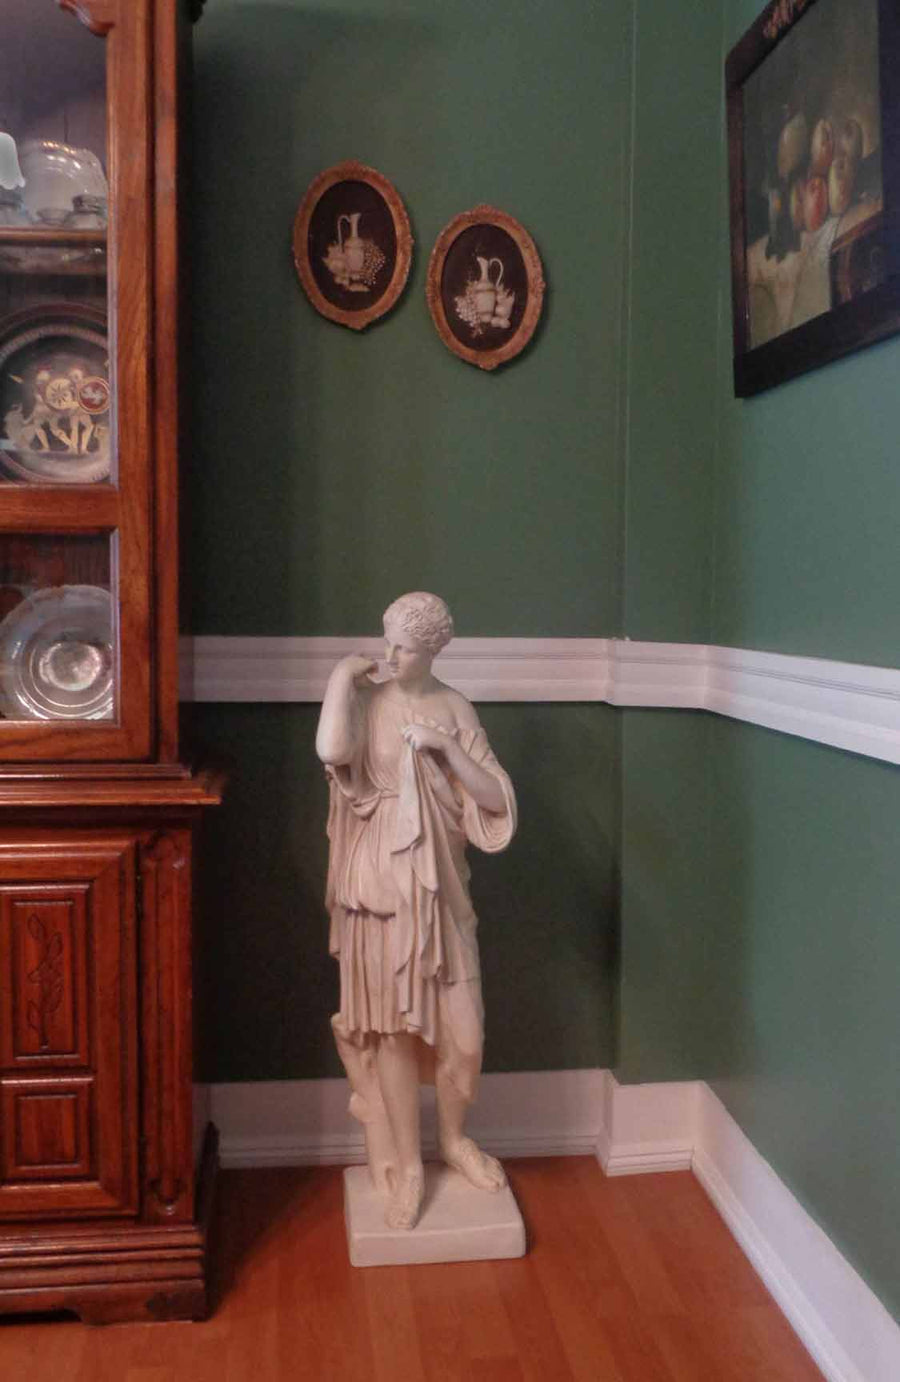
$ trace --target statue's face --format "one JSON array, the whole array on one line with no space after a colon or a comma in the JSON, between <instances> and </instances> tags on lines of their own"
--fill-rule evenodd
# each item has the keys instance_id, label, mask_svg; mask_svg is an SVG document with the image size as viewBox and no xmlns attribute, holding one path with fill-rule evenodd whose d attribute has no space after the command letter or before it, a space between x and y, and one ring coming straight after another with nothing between
<instances>
[{"instance_id":1,"label":"statue's face","mask_svg":"<svg viewBox=\"0 0 900 1382\"><path fill-rule=\"evenodd\" d=\"M385 658L388 670L392 678L402 685L406 682L415 682L430 671L433 660L433 654L412 638L396 619L385 620L384 627L386 647Z\"/></svg>"}]
</instances>

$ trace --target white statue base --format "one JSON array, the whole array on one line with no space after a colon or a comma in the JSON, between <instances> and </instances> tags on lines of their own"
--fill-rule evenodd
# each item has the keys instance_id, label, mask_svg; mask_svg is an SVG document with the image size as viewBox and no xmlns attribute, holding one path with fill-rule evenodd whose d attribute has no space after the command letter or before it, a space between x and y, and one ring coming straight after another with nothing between
<instances>
[{"instance_id":1,"label":"white statue base","mask_svg":"<svg viewBox=\"0 0 900 1382\"><path fill-rule=\"evenodd\" d=\"M385 1200L373 1185L367 1166L353 1166L344 1171L344 1206L350 1261L355 1266L399 1265L516 1258L526 1254L525 1226L509 1185L494 1193L476 1189L458 1172L440 1163L425 1163L425 1202L418 1222L413 1230L391 1229L385 1223Z\"/></svg>"}]
</instances>

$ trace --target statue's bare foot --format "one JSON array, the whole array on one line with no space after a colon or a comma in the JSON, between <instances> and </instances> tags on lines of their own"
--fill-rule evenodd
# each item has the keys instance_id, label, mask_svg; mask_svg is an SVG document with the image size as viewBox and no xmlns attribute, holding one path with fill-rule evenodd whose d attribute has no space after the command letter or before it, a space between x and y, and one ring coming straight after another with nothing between
<instances>
[{"instance_id":1,"label":"statue's bare foot","mask_svg":"<svg viewBox=\"0 0 900 1382\"><path fill-rule=\"evenodd\" d=\"M404 1173L398 1177L396 1190L388 1205L385 1215L387 1226L391 1228L408 1230L414 1228L420 1215L424 1196L424 1175L421 1170Z\"/></svg>"},{"instance_id":2,"label":"statue's bare foot","mask_svg":"<svg viewBox=\"0 0 900 1382\"><path fill-rule=\"evenodd\" d=\"M455 1142L442 1144L441 1153L447 1165L461 1172L472 1185L479 1189L497 1193L506 1183L506 1176L500 1163L493 1157L482 1151L471 1138L461 1137Z\"/></svg>"}]
</instances>

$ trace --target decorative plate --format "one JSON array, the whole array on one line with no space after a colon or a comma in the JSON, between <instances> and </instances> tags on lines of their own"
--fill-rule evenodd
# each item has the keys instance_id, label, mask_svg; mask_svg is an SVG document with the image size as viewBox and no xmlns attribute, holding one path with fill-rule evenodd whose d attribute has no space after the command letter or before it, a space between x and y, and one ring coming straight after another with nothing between
<instances>
[{"instance_id":1,"label":"decorative plate","mask_svg":"<svg viewBox=\"0 0 900 1382\"><path fill-rule=\"evenodd\" d=\"M16 318L0 336L0 467L9 477L39 483L92 483L107 479L110 473L110 415L109 349L105 331L96 318L67 313L61 316Z\"/></svg>"},{"instance_id":2,"label":"decorative plate","mask_svg":"<svg viewBox=\"0 0 900 1382\"><path fill-rule=\"evenodd\" d=\"M8 720L109 719L113 714L112 600L109 592L96 586L73 585L40 589L22 601L0 624L0 711Z\"/></svg>"}]
</instances>

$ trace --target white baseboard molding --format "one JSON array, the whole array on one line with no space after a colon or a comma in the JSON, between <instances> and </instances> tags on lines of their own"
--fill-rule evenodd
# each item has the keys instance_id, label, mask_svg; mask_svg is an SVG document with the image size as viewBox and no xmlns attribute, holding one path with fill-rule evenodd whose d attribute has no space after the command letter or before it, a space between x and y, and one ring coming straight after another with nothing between
<instances>
[{"instance_id":1,"label":"white baseboard molding","mask_svg":"<svg viewBox=\"0 0 900 1382\"><path fill-rule=\"evenodd\" d=\"M361 1127L347 1112L348 1088L344 1079L328 1079L212 1085L210 1091L211 1115L220 1132L220 1158L224 1167L354 1164L365 1160ZM485 1149L499 1156L594 1155L600 1131L605 1071L578 1071L483 1074L478 1098L466 1126ZM436 1148L433 1090L426 1089L423 1101L423 1143L427 1153Z\"/></svg>"},{"instance_id":2,"label":"white baseboard molding","mask_svg":"<svg viewBox=\"0 0 900 1382\"><path fill-rule=\"evenodd\" d=\"M502 1157L596 1154L608 1176L692 1169L828 1382L896 1382L900 1375L900 1328L865 1283L759 1154L709 1087L699 1082L621 1086L607 1070L484 1074L479 1098L467 1127L485 1148ZM359 1163L365 1160L360 1126L347 1113L347 1085L343 1079L211 1085L207 1091L209 1114L220 1130L220 1157L225 1168ZM428 1153L435 1150L433 1092L423 1107L423 1139Z\"/></svg>"},{"instance_id":3,"label":"white baseboard molding","mask_svg":"<svg viewBox=\"0 0 900 1382\"><path fill-rule=\"evenodd\" d=\"M736 1238L828 1382L896 1382L900 1376L900 1327L849 1263L781 1181L708 1087L702 1084L698 1104L697 1144L692 1168Z\"/></svg>"},{"instance_id":4,"label":"white baseboard molding","mask_svg":"<svg viewBox=\"0 0 900 1382\"><path fill-rule=\"evenodd\" d=\"M605 1173L610 1176L689 1170L692 1162L698 1085L693 1082L624 1086L619 1084L610 1072L604 1072L604 1106L597 1154Z\"/></svg>"},{"instance_id":5,"label":"white baseboard molding","mask_svg":"<svg viewBox=\"0 0 900 1382\"><path fill-rule=\"evenodd\" d=\"M685 708L709 711L885 761L900 763L900 670L725 647L606 639L458 638L436 661L437 672L475 702L601 702L623 707ZM200 636L183 642L182 699L206 702L319 702L333 665L348 652L361 650L380 657L384 641L371 638L240 638Z\"/></svg>"},{"instance_id":6,"label":"white baseboard molding","mask_svg":"<svg viewBox=\"0 0 900 1382\"><path fill-rule=\"evenodd\" d=\"M900 1375L900 1328L870 1289L761 1156L710 1088L702 1083L621 1086L608 1073L604 1093L605 1111L599 1157L608 1175L691 1167L789 1322L829 1382L896 1382Z\"/></svg>"}]
</instances>

